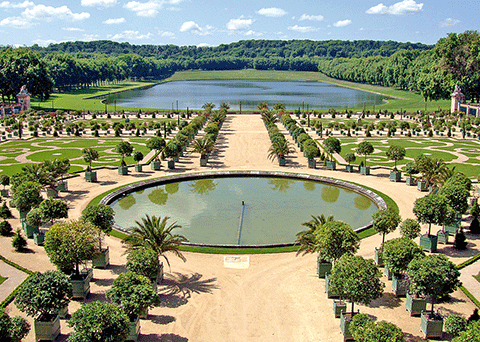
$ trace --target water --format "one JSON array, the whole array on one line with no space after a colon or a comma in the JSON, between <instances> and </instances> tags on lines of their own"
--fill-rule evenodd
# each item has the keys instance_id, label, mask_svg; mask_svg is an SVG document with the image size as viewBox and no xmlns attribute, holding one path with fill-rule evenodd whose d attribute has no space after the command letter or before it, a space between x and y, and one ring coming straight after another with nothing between
<instances>
[{"instance_id":1,"label":"water","mask_svg":"<svg viewBox=\"0 0 480 342\"><path fill-rule=\"evenodd\" d=\"M150 108L176 109L178 99L178 108L198 110L207 102L213 102L217 109L223 101L230 105L231 110L239 110L241 101L242 110L256 110L259 102L267 102L271 106L276 103L283 103L288 110L302 108L302 104L309 105L309 109L348 108L358 107L364 105L369 106L381 104L383 97L380 95L320 82L285 82L230 80L205 80L201 81L178 81L164 83L147 89L130 91L110 96L107 101L112 104L115 99L118 106Z\"/></svg>"},{"instance_id":2,"label":"water","mask_svg":"<svg viewBox=\"0 0 480 342\"><path fill-rule=\"evenodd\" d=\"M354 229L368 224L374 211L378 210L375 204L368 198L349 190L316 182L279 178L233 178L203 179L174 183L152 187L129 195L111 204L115 212L116 223L125 228L131 227L146 214L171 217L171 222L176 222L183 227L175 232L186 236L191 243L246 245L256 245L294 242L298 232L306 229L301 223L311 220L311 215L334 215L335 219L349 223Z\"/></svg>"}]
</instances>

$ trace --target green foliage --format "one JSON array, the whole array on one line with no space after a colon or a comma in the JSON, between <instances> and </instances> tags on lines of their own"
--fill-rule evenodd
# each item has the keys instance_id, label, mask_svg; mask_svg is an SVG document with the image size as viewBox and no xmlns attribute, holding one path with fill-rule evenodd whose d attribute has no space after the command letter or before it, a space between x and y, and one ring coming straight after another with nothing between
<instances>
[{"instance_id":1,"label":"green foliage","mask_svg":"<svg viewBox=\"0 0 480 342\"><path fill-rule=\"evenodd\" d=\"M377 232L382 234L382 246L385 240L385 235L395 230L401 221L401 218L398 212L391 207L386 207L388 208L383 208L372 214L372 223L373 227Z\"/></svg>"},{"instance_id":2,"label":"green foliage","mask_svg":"<svg viewBox=\"0 0 480 342\"><path fill-rule=\"evenodd\" d=\"M474 216L477 219L480 214L480 207L478 203L478 199L476 197L474 201L474 202L470 210L470 215Z\"/></svg>"},{"instance_id":3,"label":"green foliage","mask_svg":"<svg viewBox=\"0 0 480 342\"><path fill-rule=\"evenodd\" d=\"M106 293L107 298L113 302L121 306L123 310L131 320L135 319L141 312L145 308L153 307L157 301L158 296L149 279L142 275L129 271L118 276L114 281L111 288Z\"/></svg>"},{"instance_id":4,"label":"green foliage","mask_svg":"<svg viewBox=\"0 0 480 342\"><path fill-rule=\"evenodd\" d=\"M462 316L458 314L451 314L446 317L444 324L445 324L445 331L450 334L454 336L458 336L459 334L467 329L467 320Z\"/></svg>"},{"instance_id":5,"label":"green foliage","mask_svg":"<svg viewBox=\"0 0 480 342\"><path fill-rule=\"evenodd\" d=\"M425 296L430 296L432 305L431 310L433 313L433 306L435 301L439 298L454 292L461 284L459 279L460 273L454 264L443 255L436 254L432 254L421 258L416 258L408 265L407 270L410 281L410 293Z\"/></svg>"},{"instance_id":6,"label":"green foliage","mask_svg":"<svg viewBox=\"0 0 480 342\"><path fill-rule=\"evenodd\" d=\"M30 325L23 317L17 316L10 318L7 313L0 309L0 341L7 342L20 342L28 333L30 329Z\"/></svg>"},{"instance_id":7,"label":"green foliage","mask_svg":"<svg viewBox=\"0 0 480 342\"><path fill-rule=\"evenodd\" d=\"M355 341L359 341L363 339L363 333L366 327L369 323L373 322L373 318L366 314L358 313L353 316L348 328L353 337L354 337Z\"/></svg>"},{"instance_id":8,"label":"green foliage","mask_svg":"<svg viewBox=\"0 0 480 342\"><path fill-rule=\"evenodd\" d=\"M448 213L450 209L448 202L446 198L442 196L434 194L431 194L418 199L417 199L414 204L413 212L416 216L419 222L429 224L429 229L428 234L430 235L431 224L442 225L445 221L448 216Z\"/></svg>"},{"instance_id":9,"label":"green foliage","mask_svg":"<svg viewBox=\"0 0 480 342\"><path fill-rule=\"evenodd\" d=\"M87 163L89 163L89 169L87 170L91 170L91 165L92 161L94 161L98 160L99 156L99 155L98 151L92 148L85 148L82 150L84 161Z\"/></svg>"},{"instance_id":10,"label":"green foliage","mask_svg":"<svg viewBox=\"0 0 480 342\"><path fill-rule=\"evenodd\" d=\"M34 208L28 212L27 217L26 215L27 224L33 227L40 227L43 223L44 222L42 210L39 208Z\"/></svg>"},{"instance_id":11,"label":"green foliage","mask_svg":"<svg viewBox=\"0 0 480 342\"><path fill-rule=\"evenodd\" d=\"M166 144L165 145L165 141L163 138L155 136L146 141L146 147L151 150L155 150L156 160L158 160L158 152L164 148Z\"/></svg>"},{"instance_id":12,"label":"green foliage","mask_svg":"<svg viewBox=\"0 0 480 342\"><path fill-rule=\"evenodd\" d=\"M127 315L123 312L121 308L114 304L96 301L83 305L81 308L74 312L71 318L67 323L69 327L73 328L73 331L68 338L68 342L82 342L86 341L93 342L121 342L125 341L129 333L129 320Z\"/></svg>"},{"instance_id":13,"label":"green foliage","mask_svg":"<svg viewBox=\"0 0 480 342\"><path fill-rule=\"evenodd\" d=\"M410 176L414 175L418 173L419 173L418 167L417 166L415 162L410 161L405 164L405 173Z\"/></svg>"},{"instance_id":14,"label":"green foliage","mask_svg":"<svg viewBox=\"0 0 480 342\"><path fill-rule=\"evenodd\" d=\"M20 229L18 229L12 240L12 246L18 253L18 251L22 251L27 245L27 241L26 240L21 233Z\"/></svg>"},{"instance_id":15,"label":"green foliage","mask_svg":"<svg viewBox=\"0 0 480 342\"><path fill-rule=\"evenodd\" d=\"M80 220L84 222L88 222L92 224L96 227L103 232L107 234L111 231L114 223L115 223L114 216L115 214L113 208L107 205L103 204L98 204L89 206L83 210L81 215Z\"/></svg>"},{"instance_id":16,"label":"green foliage","mask_svg":"<svg viewBox=\"0 0 480 342\"><path fill-rule=\"evenodd\" d=\"M130 251L130 252L127 256L127 261L126 266L128 270L147 277L150 279L156 277L160 269L160 265L157 254L152 250L141 248Z\"/></svg>"},{"instance_id":17,"label":"green foliage","mask_svg":"<svg viewBox=\"0 0 480 342\"><path fill-rule=\"evenodd\" d=\"M75 270L77 275L79 274L79 265L87 260L91 260L96 251L96 236L98 236L98 229L90 223L73 220L70 221L57 223L50 227L46 235L44 244L46 253L49 257L51 262L57 266L61 271L70 271Z\"/></svg>"},{"instance_id":18,"label":"green foliage","mask_svg":"<svg viewBox=\"0 0 480 342\"><path fill-rule=\"evenodd\" d=\"M415 242L408 238L403 237L393 239L386 242L383 247L383 254L382 252L383 259L389 270L395 273L402 273L406 271L409 263L414 259L418 257L425 256L422 250Z\"/></svg>"},{"instance_id":19,"label":"green foliage","mask_svg":"<svg viewBox=\"0 0 480 342\"><path fill-rule=\"evenodd\" d=\"M366 157L374 152L374 148L372 144L370 142L366 141L362 141L358 146L356 150L356 153L360 155L364 155L365 156L365 160L364 164L366 167Z\"/></svg>"},{"instance_id":20,"label":"green foliage","mask_svg":"<svg viewBox=\"0 0 480 342\"><path fill-rule=\"evenodd\" d=\"M122 141L116 145L115 151L121 155L121 165L124 166L126 165L124 159L126 156L130 156L132 154L133 150L133 146L127 141Z\"/></svg>"},{"instance_id":21,"label":"green foliage","mask_svg":"<svg viewBox=\"0 0 480 342\"><path fill-rule=\"evenodd\" d=\"M48 222L52 222L58 219L64 218L68 218L68 207L67 203L61 200L52 198L47 198L41 202L38 208L40 209L43 221Z\"/></svg>"},{"instance_id":22,"label":"green foliage","mask_svg":"<svg viewBox=\"0 0 480 342\"><path fill-rule=\"evenodd\" d=\"M455 249L461 250L465 250L468 244L467 240L466 242L466 237L462 227L460 227L460 228L456 233L454 239L454 245Z\"/></svg>"},{"instance_id":23,"label":"green foliage","mask_svg":"<svg viewBox=\"0 0 480 342\"><path fill-rule=\"evenodd\" d=\"M359 237L353 230L351 226L341 221L328 221L319 226L314 232L316 243L316 248L314 248L320 252L320 258L333 262L340 258L344 254L352 255L359 249Z\"/></svg>"},{"instance_id":24,"label":"green foliage","mask_svg":"<svg viewBox=\"0 0 480 342\"><path fill-rule=\"evenodd\" d=\"M449 206L458 213L463 214L467 210L468 206L468 199L470 195L469 192L463 185L450 183L446 183L438 192L439 195L443 196L447 199Z\"/></svg>"},{"instance_id":25,"label":"green foliage","mask_svg":"<svg viewBox=\"0 0 480 342\"><path fill-rule=\"evenodd\" d=\"M11 235L12 231L12 227L10 223L9 222L4 220L5 221L0 221L0 235L3 236L7 236Z\"/></svg>"},{"instance_id":26,"label":"green foliage","mask_svg":"<svg viewBox=\"0 0 480 342\"><path fill-rule=\"evenodd\" d=\"M395 170L397 170L396 165L397 161L403 160L405 156L406 152L405 148L397 145L391 145L387 151L386 152L386 156L390 159L388 160L392 160L395 162L394 169Z\"/></svg>"},{"instance_id":27,"label":"green foliage","mask_svg":"<svg viewBox=\"0 0 480 342\"><path fill-rule=\"evenodd\" d=\"M323 143L323 146L326 152L331 156L331 160L333 160L333 158L332 154L335 153L340 153L341 151L341 143L339 139L333 137L329 137L325 139Z\"/></svg>"},{"instance_id":28,"label":"green foliage","mask_svg":"<svg viewBox=\"0 0 480 342\"><path fill-rule=\"evenodd\" d=\"M374 322L367 322L362 332L362 330L355 335L355 341L364 342L405 342L404 334L400 328L394 324L386 321ZM360 334L359 338L356 337Z\"/></svg>"},{"instance_id":29,"label":"green foliage","mask_svg":"<svg viewBox=\"0 0 480 342\"><path fill-rule=\"evenodd\" d=\"M433 158L429 156L422 154L415 159L415 163L420 173L422 173L422 179L427 182L427 185L431 185L435 186L442 182L448 172L447 164L441 159Z\"/></svg>"},{"instance_id":30,"label":"green foliage","mask_svg":"<svg viewBox=\"0 0 480 342\"><path fill-rule=\"evenodd\" d=\"M304 255L308 253L319 252L318 245L315 232L317 230L324 224L328 221L333 221L335 217L331 216L327 218L322 214L314 217L312 214L312 220L308 221L301 224L309 229L300 232L296 234L297 238L294 244L299 246L297 253L297 255L301 253Z\"/></svg>"},{"instance_id":31,"label":"green foliage","mask_svg":"<svg viewBox=\"0 0 480 342\"><path fill-rule=\"evenodd\" d=\"M417 220L409 218L407 218L401 223L400 227L400 231L403 237L406 237L413 240L419 236L420 236L421 229L420 225Z\"/></svg>"},{"instance_id":32,"label":"green foliage","mask_svg":"<svg viewBox=\"0 0 480 342\"><path fill-rule=\"evenodd\" d=\"M138 151L134 151L133 153L133 157L134 161L138 162L137 163L141 161L142 159L143 161L144 156L142 152Z\"/></svg>"},{"instance_id":33,"label":"green foliage","mask_svg":"<svg viewBox=\"0 0 480 342\"><path fill-rule=\"evenodd\" d=\"M5 201L2 206L0 208L0 218L6 219L11 218L13 217L10 210L7 205Z\"/></svg>"},{"instance_id":34,"label":"green foliage","mask_svg":"<svg viewBox=\"0 0 480 342\"><path fill-rule=\"evenodd\" d=\"M355 162L356 158L355 154L350 152L351 153L347 153L344 158L346 162L350 165L350 163Z\"/></svg>"},{"instance_id":35,"label":"green foliage","mask_svg":"<svg viewBox=\"0 0 480 342\"><path fill-rule=\"evenodd\" d=\"M445 185L457 185L461 186L468 191L472 191L472 181L461 172L455 172L445 183Z\"/></svg>"},{"instance_id":36,"label":"green foliage","mask_svg":"<svg viewBox=\"0 0 480 342\"><path fill-rule=\"evenodd\" d=\"M476 321L469 324L468 325L465 331L460 332L459 336L455 337L452 341L453 342L478 342L480 337L480 321Z\"/></svg>"},{"instance_id":37,"label":"green foliage","mask_svg":"<svg viewBox=\"0 0 480 342\"><path fill-rule=\"evenodd\" d=\"M13 195L13 200L16 208L20 211L24 211L24 212L28 211L32 208L37 206L41 203L43 199L40 193L43 187L39 183L28 181L17 186L15 193Z\"/></svg>"},{"instance_id":38,"label":"green foliage","mask_svg":"<svg viewBox=\"0 0 480 342\"><path fill-rule=\"evenodd\" d=\"M17 293L15 300L15 305L29 316L35 317L40 320L49 320L51 315L56 315L58 311L68 305L72 296L72 287L68 277L57 271L47 271L43 273L37 272L21 285Z\"/></svg>"},{"instance_id":39,"label":"green foliage","mask_svg":"<svg viewBox=\"0 0 480 342\"><path fill-rule=\"evenodd\" d=\"M0 177L0 184L4 186L4 187L10 184L10 178L9 176L5 174L1 174Z\"/></svg>"}]
</instances>

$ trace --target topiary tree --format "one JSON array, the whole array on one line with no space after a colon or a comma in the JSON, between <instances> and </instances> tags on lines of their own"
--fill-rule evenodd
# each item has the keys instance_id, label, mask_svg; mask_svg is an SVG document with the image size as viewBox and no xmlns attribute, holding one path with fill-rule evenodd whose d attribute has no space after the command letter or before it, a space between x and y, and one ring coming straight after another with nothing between
<instances>
[{"instance_id":1,"label":"topiary tree","mask_svg":"<svg viewBox=\"0 0 480 342\"><path fill-rule=\"evenodd\" d=\"M82 342L86 341L93 342L122 342L126 340L129 334L130 329L128 316L124 313L120 307L114 304L95 301L81 306L81 308L74 312L71 318L67 323L69 327L73 328L73 331L68 338L68 342Z\"/></svg>"},{"instance_id":2,"label":"topiary tree","mask_svg":"<svg viewBox=\"0 0 480 342\"><path fill-rule=\"evenodd\" d=\"M466 175L461 172L456 172L450 177L449 177L445 183L445 185L449 184L450 185L459 185L461 186L468 191L472 191L472 182Z\"/></svg>"},{"instance_id":3,"label":"topiary tree","mask_svg":"<svg viewBox=\"0 0 480 342\"><path fill-rule=\"evenodd\" d=\"M366 141L362 141L358 146L356 150L356 153L360 155L363 155L365 158L364 166L366 167L367 165L366 161L367 155L369 155L373 153L374 152L374 148L372 144L370 142Z\"/></svg>"},{"instance_id":4,"label":"topiary tree","mask_svg":"<svg viewBox=\"0 0 480 342\"><path fill-rule=\"evenodd\" d=\"M467 329L467 320L462 316L458 314L451 314L446 317L445 322L445 331L455 337Z\"/></svg>"},{"instance_id":5,"label":"topiary tree","mask_svg":"<svg viewBox=\"0 0 480 342\"><path fill-rule=\"evenodd\" d=\"M12 240L12 247L18 252L22 251L27 245L27 241L26 240L21 233L20 229L17 229L17 231Z\"/></svg>"},{"instance_id":6,"label":"topiary tree","mask_svg":"<svg viewBox=\"0 0 480 342\"><path fill-rule=\"evenodd\" d=\"M354 310L354 304L357 303L367 305L372 301L382 296L384 284L380 282L381 275L376 266L373 260L367 260L360 256L355 256L344 254L336 263L329 279L329 286L332 285L332 289L335 293L348 300L352 303L351 311L353 316Z\"/></svg>"},{"instance_id":7,"label":"topiary tree","mask_svg":"<svg viewBox=\"0 0 480 342\"><path fill-rule=\"evenodd\" d=\"M87 260L91 260L96 252L96 238L99 234L97 228L89 222L71 220L64 222L59 222L50 227L46 235L44 243L46 253L49 257L51 262L57 266L61 270L65 272L74 270L76 277L80 276L80 272L79 265Z\"/></svg>"},{"instance_id":8,"label":"topiary tree","mask_svg":"<svg viewBox=\"0 0 480 342\"><path fill-rule=\"evenodd\" d=\"M48 198L43 200L38 207L41 213L43 221L48 222L52 225L55 220L68 217L68 204L63 201L58 199Z\"/></svg>"},{"instance_id":9,"label":"topiary tree","mask_svg":"<svg viewBox=\"0 0 480 342\"><path fill-rule=\"evenodd\" d=\"M359 313L355 315L354 315L348 327L349 330L352 336L354 337L355 341L363 341L364 339L364 332L366 327L369 323L373 322L373 318L370 316L366 314Z\"/></svg>"},{"instance_id":10,"label":"topiary tree","mask_svg":"<svg viewBox=\"0 0 480 342\"><path fill-rule=\"evenodd\" d=\"M348 164L349 165L351 164L349 163L355 162L356 158L355 154L350 152L346 154L344 160L345 158L345 160Z\"/></svg>"},{"instance_id":11,"label":"topiary tree","mask_svg":"<svg viewBox=\"0 0 480 342\"><path fill-rule=\"evenodd\" d=\"M463 230L463 227L459 227L461 228L455 233L454 240L454 245L455 249L461 250L465 250L468 244L467 240L466 242L466 237Z\"/></svg>"},{"instance_id":12,"label":"topiary tree","mask_svg":"<svg viewBox=\"0 0 480 342\"><path fill-rule=\"evenodd\" d=\"M415 162L410 161L405 164L405 172L409 177L413 177L412 176L419 173L418 167L417 166Z\"/></svg>"},{"instance_id":13,"label":"topiary tree","mask_svg":"<svg viewBox=\"0 0 480 342\"><path fill-rule=\"evenodd\" d=\"M470 195L468 190L462 185L455 184L451 183L448 183L439 189L438 194L445 197L447 199L448 203L453 210L458 213L461 214L465 213L468 207L468 198Z\"/></svg>"},{"instance_id":14,"label":"topiary tree","mask_svg":"<svg viewBox=\"0 0 480 342\"><path fill-rule=\"evenodd\" d=\"M410 239L405 237L397 238L385 242L383 250L383 259L389 270L396 274L404 273L407 269L409 263L414 259L418 257L424 256L423 250L414 242Z\"/></svg>"},{"instance_id":15,"label":"topiary tree","mask_svg":"<svg viewBox=\"0 0 480 342\"><path fill-rule=\"evenodd\" d=\"M333 153L340 153L341 151L341 143L339 139L333 137L329 137L325 139L323 143L323 147L325 150L330 156L330 160L333 161Z\"/></svg>"},{"instance_id":16,"label":"topiary tree","mask_svg":"<svg viewBox=\"0 0 480 342\"><path fill-rule=\"evenodd\" d=\"M11 212L6 203L5 201L2 206L0 208L0 218L7 219L12 218L13 216Z\"/></svg>"},{"instance_id":17,"label":"topiary tree","mask_svg":"<svg viewBox=\"0 0 480 342\"><path fill-rule=\"evenodd\" d=\"M413 240L419 236L420 236L421 228L419 223L416 219L406 218L400 225L400 231L403 237L406 237Z\"/></svg>"},{"instance_id":18,"label":"topiary tree","mask_svg":"<svg viewBox=\"0 0 480 342\"><path fill-rule=\"evenodd\" d=\"M43 273L37 272L22 283L17 292L15 299L15 305L22 311L40 321L50 321L56 316L59 311L68 305L72 297L72 287L67 277L59 271L47 271Z\"/></svg>"},{"instance_id":19,"label":"topiary tree","mask_svg":"<svg viewBox=\"0 0 480 342\"><path fill-rule=\"evenodd\" d=\"M0 309L0 341L7 342L21 342L22 339L27 336L30 329L30 325L23 317L17 316L10 318L7 313Z\"/></svg>"},{"instance_id":20,"label":"topiary tree","mask_svg":"<svg viewBox=\"0 0 480 342\"><path fill-rule=\"evenodd\" d=\"M5 220L0 222L0 235L3 236L10 236L12 233L12 228L11 224L7 221L6 222Z\"/></svg>"},{"instance_id":21,"label":"topiary tree","mask_svg":"<svg viewBox=\"0 0 480 342\"><path fill-rule=\"evenodd\" d=\"M43 199L41 195L42 185L36 182L27 181L19 185L16 189L13 195L13 200L16 208L21 212L28 212L32 208L37 206L41 203Z\"/></svg>"},{"instance_id":22,"label":"topiary tree","mask_svg":"<svg viewBox=\"0 0 480 342\"><path fill-rule=\"evenodd\" d=\"M416 216L419 222L429 224L428 235L430 236L432 224L442 225L448 217L450 217L449 211L451 211L446 198L442 196L435 194L431 194L418 199L417 199L414 204L413 212Z\"/></svg>"},{"instance_id":23,"label":"topiary tree","mask_svg":"<svg viewBox=\"0 0 480 342\"><path fill-rule=\"evenodd\" d=\"M5 191L5 187L9 185L10 183L10 177L8 175L4 174L0 175L0 184L3 185Z\"/></svg>"},{"instance_id":24,"label":"topiary tree","mask_svg":"<svg viewBox=\"0 0 480 342\"><path fill-rule=\"evenodd\" d=\"M403 160L405 156L406 152L405 148L397 145L391 145L387 151L386 150L386 155L389 159L394 161L394 169L392 170L396 171L397 169L397 161Z\"/></svg>"},{"instance_id":25,"label":"topiary tree","mask_svg":"<svg viewBox=\"0 0 480 342\"><path fill-rule=\"evenodd\" d=\"M92 148L85 148L82 150L84 161L87 163L89 163L89 165L87 169L87 171L91 171L92 169L92 161L95 161L99 159L99 155L98 151Z\"/></svg>"},{"instance_id":26,"label":"topiary tree","mask_svg":"<svg viewBox=\"0 0 480 342\"><path fill-rule=\"evenodd\" d=\"M479 199L475 198L472 208L470 209L470 213L473 217L473 219L470 224L469 228L471 233L475 234L479 234L480 232L480 226L479 222L478 217L480 214L480 207L478 204L478 200Z\"/></svg>"},{"instance_id":27,"label":"topiary tree","mask_svg":"<svg viewBox=\"0 0 480 342\"><path fill-rule=\"evenodd\" d=\"M88 207L84 209L80 218L80 221L85 222L89 222L97 228L99 245L98 246L99 251L102 251L102 243L103 237L102 233L107 235L110 233L115 222L114 217L115 214L113 208L109 206L100 203L100 204L88 206Z\"/></svg>"},{"instance_id":28,"label":"topiary tree","mask_svg":"<svg viewBox=\"0 0 480 342\"><path fill-rule=\"evenodd\" d=\"M133 146L128 142L126 141L122 141L116 145L115 151L121 155L121 166L126 166L124 159L126 156L130 156L131 155L133 151Z\"/></svg>"},{"instance_id":29,"label":"topiary tree","mask_svg":"<svg viewBox=\"0 0 480 342\"><path fill-rule=\"evenodd\" d=\"M43 223L44 221L43 217L42 212L39 208L36 208L29 211L26 217L27 224L33 227L37 227L36 228L40 227Z\"/></svg>"},{"instance_id":30,"label":"topiary tree","mask_svg":"<svg viewBox=\"0 0 480 342\"><path fill-rule=\"evenodd\" d=\"M127 261L126 266L128 270L147 277L150 279L155 278L159 272L160 268L160 264L156 253L152 250L144 248L133 250L127 255Z\"/></svg>"},{"instance_id":31,"label":"topiary tree","mask_svg":"<svg viewBox=\"0 0 480 342\"><path fill-rule=\"evenodd\" d=\"M356 314L349 326L350 331L355 340L359 342L405 342L404 334L400 328L394 324L386 321L375 322L368 315ZM362 316L358 319L356 316ZM355 322L355 325L351 325Z\"/></svg>"},{"instance_id":32,"label":"topiary tree","mask_svg":"<svg viewBox=\"0 0 480 342\"><path fill-rule=\"evenodd\" d=\"M378 233L382 234L382 241L381 250L385 242L385 238L386 234L394 231L397 227L401 221L401 218L398 212L391 207L386 207L388 208L383 208L372 214L372 221L373 227Z\"/></svg>"},{"instance_id":33,"label":"topiary tree","mask_svg":"<svg viewBox=\"0 0 480 342\"><path fill-rule=\"evenodd\" d=\"M329 261L333 263L345 254L352 255L359 249L359 237L348 224L341 221L335 221L328 221L318 227L314 232L316 244L316 250L319 251L321 259Z\"/></svg>"},{"instance_id":34,"label":"topiary tree","mask_svg":"<svg viewBox=\"0 0 480 342\"><path fill-rule=\"evenodd\" d=\"M431 300L431 312L434 313L434 304L437 299L454 292L461 284L459 279L460 273L457 268L446 256L437 254L432 254L424 257L415 259L408 265L407 270L410 281L410 293L425 296L429 296Z\"/></svg>"},{"instance_id":35,"label":"topiary tree","mask_svg":"<svg viewBox=\"0 0 480 342\"><path fill-rule=\"evenodd\" d=\"M159 160L158 155L160 150L161 150L166 146L165 141L163 138L155 136L146 141L146 147L151 150L155 150L155 160L157 161Z\"/></svg>"},{"instance_id":36,"label":"topiary tree","mask_svg":"<svg viewBox=\"0 0 480 342\"><path fill-rule=\"evenodd\" d=\"M135 151L134 153L133 151L133 158L136 163L137 161L137 166L141 160L142 161L144 157L143 153L139 151Z\"/></svg>"}]
</instances>

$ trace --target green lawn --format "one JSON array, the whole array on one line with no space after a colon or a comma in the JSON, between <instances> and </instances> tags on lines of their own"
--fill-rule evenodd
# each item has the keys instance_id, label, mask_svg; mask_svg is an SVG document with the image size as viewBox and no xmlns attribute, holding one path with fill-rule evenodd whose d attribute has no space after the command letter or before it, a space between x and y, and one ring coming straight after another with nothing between
<instances>
[{"instance_id":1,"label":"green lawn","mask_svg":"<svg viewBox=\"0 0 480 342\"><path fill-rule=\"evenodd\" d=\"M8 280L8 277L4 277L0 275L0 286L7 278Z\"/></svg>"}]
</instances>

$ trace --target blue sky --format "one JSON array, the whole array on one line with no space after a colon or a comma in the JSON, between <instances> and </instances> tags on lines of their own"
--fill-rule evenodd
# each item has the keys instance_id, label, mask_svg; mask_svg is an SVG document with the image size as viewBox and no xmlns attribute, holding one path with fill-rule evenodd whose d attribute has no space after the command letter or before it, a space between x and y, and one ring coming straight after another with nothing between
<instances>
[{"instance_id":1,"label":"blue sky","mask_svg":"<svg viewBox=\"0 0 480 342\"><path fill-rule=\"evenodd\" d=\"M0 1L0 45L45 45L66 41L112 40L137 44L213 46L248 39L263 39L360 40L365 39L419 42L433 44L450 32L460 32L479 29L480 1L356 0L315 1L311 0L260 0L94 0L34 0Z\"/></svg>"}]
</instances>

